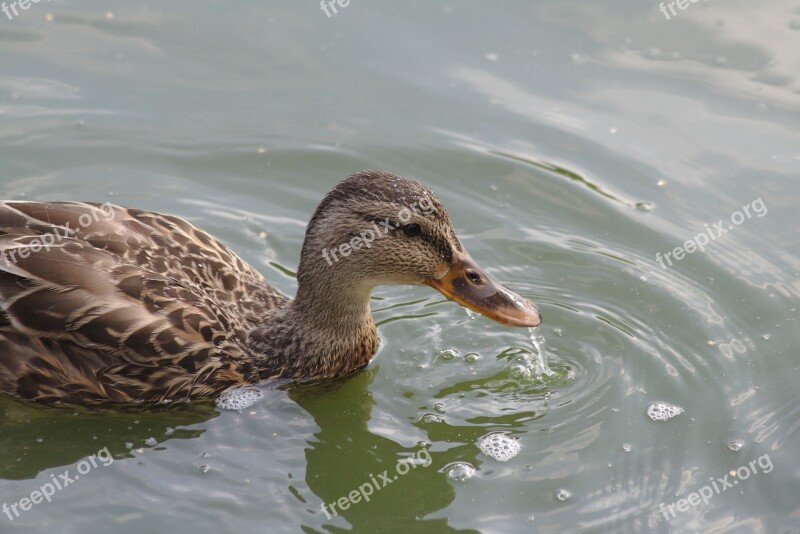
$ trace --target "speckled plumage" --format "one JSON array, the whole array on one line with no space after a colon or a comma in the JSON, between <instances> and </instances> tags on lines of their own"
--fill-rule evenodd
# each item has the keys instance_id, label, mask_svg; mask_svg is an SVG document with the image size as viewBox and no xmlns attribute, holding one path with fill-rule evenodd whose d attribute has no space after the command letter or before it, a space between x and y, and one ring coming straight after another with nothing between
<instances>
[{"instance_id":1,"label":"speckled plumage","mask_svg":"<svg viewBox=\"0 0 800 534\"><path fill-rule=\"evenodd\" d=\"M374 285L390 283L417 283L445 272L455 250L462 250L443 207L429 190L417 182L378 171L364 171L343 180L325 197L308 224L299 267L297 297L293 300L273 289L259 273L209 234L174 216L104 204L61 202L0 202L0 391L19 397L49 401L78 402L94 401L173 400L217 395L226 389L272 378L317 379L348 374L367 365L377 348L377 336L368 301ZM425 197L436 209L413 220L424 228L424 238L412 239L395 230L376 240L372 245L330 264L322 258L321 251L345 243L374 221L389 218L396 222L398 210Z\"/></svg>"}]
</instances>

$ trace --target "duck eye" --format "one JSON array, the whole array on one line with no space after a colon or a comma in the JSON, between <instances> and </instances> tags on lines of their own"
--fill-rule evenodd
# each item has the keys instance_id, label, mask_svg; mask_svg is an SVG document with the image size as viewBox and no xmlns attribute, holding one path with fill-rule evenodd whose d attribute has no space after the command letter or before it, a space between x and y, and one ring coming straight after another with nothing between
<instances>
[{"instance_id":1,"label":"duck eye","mask_svg":"<svg viewBox=\"0 0 800 534\"><path fill-rule=\"evenodd\" d=\"M466 271L466 274L470 281L474 283L475 284L481 284L482 282L482 278L479 273L471 269Z\"/></svg>"},{"instance_id":2,"label":"duck eye","mask_svg":"<svg viewBox=\"0 0 800 534\"><path fill-rule=\"evenodd\" d=\"M417 236L421 234L421 228L417 223L413 223L406 225L402 226L402 229L405 234L412 237Z\"/></svg>"}]
</instances>

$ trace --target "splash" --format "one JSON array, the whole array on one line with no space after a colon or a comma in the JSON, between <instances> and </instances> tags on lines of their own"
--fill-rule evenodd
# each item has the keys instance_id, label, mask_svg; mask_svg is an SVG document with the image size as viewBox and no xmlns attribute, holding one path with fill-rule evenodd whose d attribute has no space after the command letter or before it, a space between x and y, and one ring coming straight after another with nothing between
<instances>
[{"instance_id":1,"label":"splash","mask_svg":"<svg viewBox=\"0 0 800 534\"><path fill-rule=\"evenodd\" d=\"M545 377L552 377L558 373L550 369L548 362L548 353L546 347L546 341L543 335L539 334L536 327L530 327L529 330L532 343L534 349L531 361L531 372L533 377L537 379L541 379Z\"/></svg>"}]
</instances>

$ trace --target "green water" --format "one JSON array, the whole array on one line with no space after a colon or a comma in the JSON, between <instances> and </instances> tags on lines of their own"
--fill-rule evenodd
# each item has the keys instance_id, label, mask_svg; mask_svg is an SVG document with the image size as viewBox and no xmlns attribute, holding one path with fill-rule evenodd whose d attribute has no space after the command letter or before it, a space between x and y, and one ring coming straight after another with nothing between
<instances>
[{"instance_id":1,"label":"green water","mask_svg":"<svg viewBox=\"0 0 800 534\"><path fill-rule=\"evenodd\" d=\"M389 287L376 290L373 309L384 345L366 372L341 382L308 387L263 385L264 398L243 413L218 411L212 403L146 408L90 410L41 406L0 397L0 505L16 503L66 472L86 471L86 458L106 448L113 457L11 521L0 511L0 532L72 533L333 532L800 532L800 366L798 360L800 105L800 7L790 0L697 2L667 21L653 1L429 2L352 1L329 18L316 2L99 2L35 3L12 20L0 15L0 197L12 199L108 201L181 215L216 235L264 273L275 286L291 295L306 220L333 183L356 170L373 167L419 178L438 193L471 255L494 276L541 306L546 349L554 376L542 381L523 377L514 368L533 349L529 333L472 317L428 288ZM422 451L432 458L329 519L321 509ZM754 473L669 519L661 510L749 463ZM721 220L730 231L664 269L657 260ZM522 450L505 463L481 453L477 440L499 430L516 439ZM645 415L651 402L679 405L685 412L666 422L653 422ZM476 473L462 482L447 477L453 462L468 462ZM730 217L746 205L751 216L733 225ZM727 447L735 439L744 443L737 453Z\"/></svg>"}]
</instances>

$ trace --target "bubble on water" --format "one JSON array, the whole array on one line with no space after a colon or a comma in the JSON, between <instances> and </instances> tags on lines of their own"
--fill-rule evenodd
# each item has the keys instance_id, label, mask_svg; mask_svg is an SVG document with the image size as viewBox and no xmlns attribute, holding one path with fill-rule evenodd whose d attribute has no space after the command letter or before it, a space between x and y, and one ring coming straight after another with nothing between
<instances>
[{"instance_id":1,"label":"bubble on water","mask_svg":"<svg viewBox=\"0 0 800 534\"><path fill-rule=\"evenodd\" d=\"M260 390L250 387L240 387L226 390L216 399L216 404L219 409L226 410L242 410L248 408L260 399L263 395Z\"/></svg>"},{"instance_id":2,"label":"bubble on water","mask_svg":"<svg viewBox=\"0 0 800 534\"><path fill-rule=\"evenodd\" d=\"M760 337L764 340L767 341L771 338L770 334L764 334Z\"/></svg>"},{"instance_id":3,"label":"bubble on water","mask_svg":"<svg viewBox=\"0 0 800 534\"><path fill-rule=\"evenodd\" d=\"M434 410L435 410L439 413L445 413L445 407L443 403L439 402L433 405Z\"/></svg>"},{"instance_id":4,"label":"bubble on water","mask_svg":"<svg viewBox=\"0 0 800 534\"><path fill-rule=\"evenodd\" d=\"M157 445L158 443L157 439L154 437L150 437L146 439L144 443L149 447L152 447Z\"/></svg>"},{"instance_id":5,"label":"bubble on water","mask_svg":"<svg viewBox=\"0 0 800 534\"><path fill-rule=\"evenodd\" d=\"M562 336L563 331L562 328L558 327L555 327L553 330L554 334L558 336Z\"/></svg>"},{"instance_id":6,"label":"bubble on water","mask_svg":"<svg viewBox=\"0 0 800 534\"><path fill-rule=\"evenodd\" d=\"M165 435L170 436L174 434L175 430L175 429L171 427L167 427L165 431Z\"/></svg>"},{"instance_id":7,"label":"bubble on water","mask_svg":"<svg viewBox=\"0 0 800 534\"><path fill-rule=\"evenodd\" d=\"M421 422L429 424L441 423L445 422L445 418L441 415L428 413L428 414L423 415Z\"/></svg>"},{"instance_id":8,"label":"bubble on water","mask_svg":"<svg viewBox=\"0 0 800 534\"><path fill-rule=\"evenodd\" d=\"M727 446L731 451L736 452L740 451L743 447L744 445L744 441L740 440L731 440L727 445Z\"/></svg>"},{"instance_id":9,"label":"bubble on water","mask_svg":"<svg viewBox=\"0 0 800 534\"><path fill-rule=\"evenodd\" d=\"M654 207L654 204L650 202L642 201L641 202L637 202L635 206L638 211L645 212L649 212L653 211Z\"/></svg>"},{"instance_id":10,"label":"bubble on water","mask_svg":"<svg viewBox=\"0 0 800 534\"><path fill-rule=\"evenodd\" d=\"M666 421L684 412L683 408L663 402L657 402L652 404L648 407L647 414L650 419L654 421Z\"/></svg>"},{"instance_id":11,"label":"bubble on water","mask_svg":"<svg viewBox=\"0 0 800 534\"><path fill-rule=\"evenodd\" d=\"M494 62L498 61L499 57L498 54L494 53L486 53L484 56L485 59L489 61Z\"/></svg>"},{"instance_id":12,"label":"bubble on water","mask_svg":"<svg viewBox=\"0 0 800 534\"><path fill-rule=\"evenodd\" d=\"M622 447L623 452L627 452L625 453L631 452L632 448L630 444L623 444Z\"/></svg>"},{"instance_id":13,"label":"bubble on water","mask_svg":"<svg viewBox=\"0 0 800 534\"><path fill-rule=\"evenodd\" d=\"M208 472L210 469L211 468L207 465L202 465L199 467L199 471L202 473L208 473Z\"/></svg>"},{"instance_id":14,"label":"bubble on water","mask_svg":"<svg viewBox=\"0 0 800 534\"><path fill-rule=\"evenodd\" d=\"M464 358L466 362L470 363L474 363L480 359L480 355L477 353L467 353Z\"/></svg>"},{"instance_id":15,"label":"bubble on water","mask_svg":"<svg viewBox=\"0 0 800 534\"><path fill-rule=\"evenodd\" d=\"M458 482L463 482L474 476L477 468L466 462L455 462L445 466L444 471L448 479Z\"/></svg>"},{"instance_id":16,"label":"bubble on water","mask_svg":"<svg viewBox=\"0 0 800 534\"><path fill-rule=\"evenodd\" d=\"M664 188L667 184L666 180L661 179L656 182L657 187Z\"/></svg>"},{"instance_id":17,"label":"bubble on water","mask_svg":"<svg viewBox=\"0 0 800 534\"><path fill-rule=\"evenodd\" d=\"M43 443L44 439L42 436L39 436L35 438L35 439L37 443Z\"/></svg>"},{"instance_id":18,"label":"bubble on water","mask_svg":"<svg viewBox=\"0 0 800 534\"><path fill-rule=\"evenodd\" d=\"M562 502L564 502L571 498L571 492L565 489L560 489L556 491L556 499Z\"/></svg>"},{"instance_id":19,"label":"bubble on water","mask_svg":"<svg viewBox=\"0 0 800 534\"><path fill-rule=\"evenodd\" d=\"M521 451L521 445L518 440L502 432L494 432L484 436L478 440L477 445L484 454L493 458L498 461L505 462L516 456Z\"/></svg>"},{"instance_id":20,"label":"bubble on water","mask_svg":"<svg viewBox=\"0 0 800 534\"><path fill-rule=\"evenodd\" d=\"M437 353L437 357L441 358L445 360L452 360L458 356L458 350L451 348L444 348Z\"/></svg>"}]
</instances>

